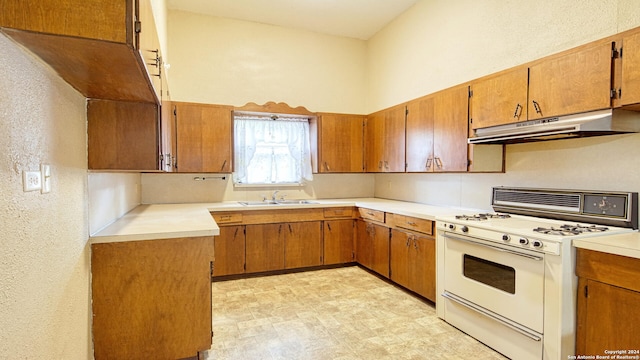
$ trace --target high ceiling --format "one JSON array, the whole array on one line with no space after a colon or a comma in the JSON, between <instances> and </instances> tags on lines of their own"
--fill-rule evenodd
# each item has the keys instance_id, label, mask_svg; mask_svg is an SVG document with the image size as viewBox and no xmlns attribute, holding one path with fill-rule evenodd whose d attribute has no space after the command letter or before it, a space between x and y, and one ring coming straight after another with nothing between
<instances>
[{"instance_id":1,"label":"high ceiling","mask_svg":"<svg viewBox=\"0 0 640 360\"><path fill-rule=\"evenodd\" d=\"M322 33L366 40L370 38L392 20L420 0L167 0L168 8L222 17L308 30Z\"/></svg>"}]
</instances>

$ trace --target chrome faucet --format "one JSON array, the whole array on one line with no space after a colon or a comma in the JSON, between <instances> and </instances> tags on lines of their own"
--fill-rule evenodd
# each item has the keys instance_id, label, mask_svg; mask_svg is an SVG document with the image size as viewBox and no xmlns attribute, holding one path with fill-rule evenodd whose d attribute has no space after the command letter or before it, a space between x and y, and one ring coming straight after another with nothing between
<instances>
[{"instance_id":1,"label":"chrome faucet","mask_svg":"<svg viewBox=\"0 0 640 360\"><path fill-rule=\"evenodd\" d=\"M276 196L277 198L277 193L280 191L276 190L275 190L272 195L272 201L274 201L274 203L277 199Z\"/></svg>"}]
</instances>

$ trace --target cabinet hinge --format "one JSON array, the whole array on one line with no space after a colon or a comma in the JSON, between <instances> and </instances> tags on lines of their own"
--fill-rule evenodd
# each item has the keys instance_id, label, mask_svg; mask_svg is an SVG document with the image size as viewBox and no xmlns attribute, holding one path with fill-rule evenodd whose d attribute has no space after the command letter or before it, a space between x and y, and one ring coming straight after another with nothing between
<instances>
[{"instance_id":1,"label":"cabinet hinge","mask_svg":"<svg viewBox=\"0 0 640 360\"><path fill-rule=\"evenodd\" d=\"M610 92L610 98L612 99L616 99L617 92L616 89L611 89Z\"/></svg>"},{"instance_id":2,"label":"cabinet hinge","mask_svg":"<svg viewBox=\"0 0 640 360\"><path fill-rule=\"evenodd\" d=\"M470 99L473 95L473 90L469 89L468 96Z\"/></svg>"},{"instance_id":3,"label":"cabinet hinge","mask_svg":"<svg viewBox=\"0 0 640 360\"><path fill-rule=\"evenodd\" d=\"M408 116L409 112L409 110L406 106L405 108L405 116Z\"/></svg>"},{"instance_id":4,"label":"cabinet hinge","mask_svg":"<svg viewBox=\"0 0 640 360\"><path fill-rule=\"evenodd\" d=\"M614 42L612 42L612 47L611 58L615 59L616 58L620 57L620 53L616 47L616 43Z\"/></svg>"},{"instance_id":5,"label":"cabinet hinge","mask_svg":"<svg viewBox=\"0 0 640 360\"><path fill-rule=\"evenodd\" d=\"M173 112L174 116L177 116L177 109L178 108L174 107Z\"/></svg>"},{"instance_id":6,"label":"cabinet hinge","mask_svg":"<svg viewBox=\"0 0 640 360\"><path fill-rule=\"evenodd\" d=\"M618 50L618 55L621 59L623 55L623 47L619 47L621 48Z\"/></svg>"},{"instance_id":7,"label":"cabinet hinge","mask_svg":"<svg viewBox=\"0 0 640 360\"><path fill-rule=\"evenodd\" d=\"M588 296L588 285L585 285L584 290L584 295L586 299Z\"/></svg>"},{"instance_id":8,"label":"cabinet hinge","mask_svg":"<svg viewBox=\"0 0 640 360\"><path fill-rule=\"evenodd\" d=\"M135 33L140 33L141 31L141 22L137 20L136 20L134 24Z\"/></svg>"}]
</instances>

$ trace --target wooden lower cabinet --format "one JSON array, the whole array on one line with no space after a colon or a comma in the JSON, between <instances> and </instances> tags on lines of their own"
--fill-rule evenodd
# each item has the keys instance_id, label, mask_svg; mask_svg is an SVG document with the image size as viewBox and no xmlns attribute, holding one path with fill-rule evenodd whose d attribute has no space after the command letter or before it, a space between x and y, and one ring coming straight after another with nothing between
<instances>
[{"instance_id":1,"label":"wooden lower cabinet","mask_svg":"<svg viewBox=\"0 0 640 360\"><path fill-rule=\"evenodd\" d=\"M432 301L435 301L435 239L431 236L392 229L391 233L390 248L390 279L402 286L419 294Z\"/></svg>"},{"instance_id":2,"label":"wooden lower cabinet","mask_svg":"<svg viewBox=\"0 0 640 360\"><path fill-rule=\"evenodd\" d=\"M577 248L577 256L576 273L578 277L576 355L606 355L605 350L639 350L638 333L640 333L640 313L637 308L640 303L640 259L633 258ZM640 354L636 353L626 353L633 356Z\"/></svg>"},{"instance_id":3,"label":"wooden lower cabinet","mask_svg":"<svg viewBox=\"0 0 640 360\"><path fill-rule=\"evenodd\" d=\"M285 233L285 269L301 268L306 267L322 265L322 221L313 221L311 222L300 222L283 224Z\"/></svg>"},{"instance_id":4,"label":"wooden lower cabinet","mask_svg":"<svg viewBox=\"0 0 640 360\"><path fill-rule=\"evenodd\" d=\"M389 278L389 245L390 235L389 228L382 225L372 223L358 220L357 247L357 258L359 263L385 277Z\"/></svg>"},{"instance_id":5,"label":"wooden lower cabinet","mask_svg":"<svg viewBox=\"0 0 640 360\"><path fill-rule=\"evenodd\" d=\"M324 242L324 264L326 265L347 263L355 261L354 245L355 225L355 221L352 219L346 219L342 220L338 220L324 221L324 228L323 232Z\"/></svg>"},{"instance_id":6,"label":"wooden lower cabinet","mask_svg":"<svg viewBox=\"0 0 640 360\"><path fill-rule=\"evenodd\" d=\"M197 356L199 352L210 349L212 342L212 324L211 269L214 253L213 237L167 239L92 244L91 260L92 318L94 354L95 359L177 359Z\"/></svg>"},{"instance_id":7,"label":"wooden lower cabinet","mask_svg":"<svg viewBox=\"0 0 640 360\"><path fill-rule=\"evenodd\" d=\"M235 226L221 226L219 236L214 237L215 259L213 272L213 276L237 275L245 272L245 227L240 224Z\"/></svg>"},{"instance_id":8,"label":"wooden lower cabinet","mask_svg":"<svg viewBox=\"0 0 640 360\"><path fill-rule=\"evenodd\" d=\"M267 271L280 270L285 268L285 228L286 224L256 224L256 225L246 225L246 272L251 273Z\"/></svg>"}]
</instances>

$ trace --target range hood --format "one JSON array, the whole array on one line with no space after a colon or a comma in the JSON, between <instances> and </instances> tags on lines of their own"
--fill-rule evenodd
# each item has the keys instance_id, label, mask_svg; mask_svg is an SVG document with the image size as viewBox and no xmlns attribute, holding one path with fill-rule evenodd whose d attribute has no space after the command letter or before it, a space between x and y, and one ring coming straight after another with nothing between
<instances>
[{"instance_id":1,"label":"range hood","mask_svg":"<svg viewBox=\"0 0 640 360\"><path fill-rule=\"evenodd\" d=\"M615 134L636 132L640 132L640 113L632 111L618 109L614 110L606 109L586 113L532 120L477 129L475 131L476 136L468 139L468 144L506 144L572 138Z\"/></svg>"}]
</instances>

